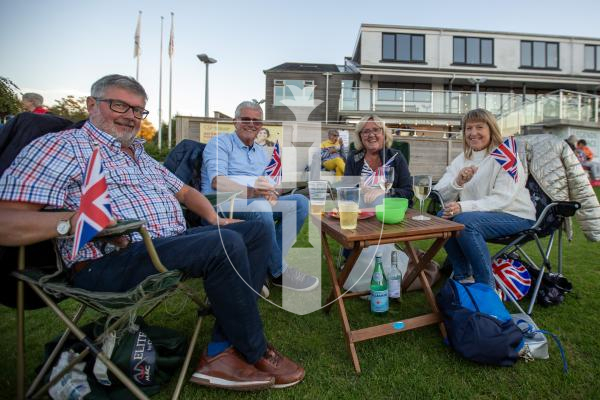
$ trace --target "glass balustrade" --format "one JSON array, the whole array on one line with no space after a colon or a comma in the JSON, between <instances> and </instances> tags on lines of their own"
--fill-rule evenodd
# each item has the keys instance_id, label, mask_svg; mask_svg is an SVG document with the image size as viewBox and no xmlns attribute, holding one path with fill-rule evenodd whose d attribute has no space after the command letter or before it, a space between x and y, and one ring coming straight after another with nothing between
<instances>
[{"instance_id":1,"label":"glass balustrade","mask_svg":"<svg viewBox=\"0 0 600 400\"><path fill-rule=\"evenodd\" d=\"M472 109L479 107L487 109L497 116L504 135L514 134L519 132L522 126L536 124L551 120L569 120L595 123L600 125L600 96L564 90L560 90L543 95L525 95L508 93L482 92L448 91L443 91L383 88L379 89L357 88L344 87L341 94L340 111L415 113L451 114L461 115Z\"/></svg>"}]
</instances>

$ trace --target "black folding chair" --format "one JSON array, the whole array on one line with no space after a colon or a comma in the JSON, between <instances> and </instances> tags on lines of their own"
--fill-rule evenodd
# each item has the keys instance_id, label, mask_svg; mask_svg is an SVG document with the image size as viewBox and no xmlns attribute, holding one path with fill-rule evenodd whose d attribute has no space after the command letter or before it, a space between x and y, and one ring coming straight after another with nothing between
<instances>
[{"instance_id":1,"label":"black folding chair","mask_svg":"<svg viewBox=\"0 0 600 400\"><path fill-rule=\"evenodd\" d=\"M488 243L505 245L491 257L492 263L498 258L505 258L514 252L520 255L534 268L540 272L535 281L527 314L531 314L536 301L537 296L545 271L552 271L552 265L550 259L550 254L556 238L558 242L557 272L562 275L562 266L563 250L562 233L566 218L573 216L581 206L580 202L570 201L552 201L530 174L525 185L530 193L531 199L536 209L536 221L532 227L513 235L491 239ZM431 191L431 202L427 211L434 214L444 206L439 192ZM522 245L534 241L542 259L540 264L536 263L524 249ZM508 299L524 314L524 311L512 294L498 277L494 275L496 281ZM545 247L540 239L548 237L548 242Z\"/></svg>"},{"instance_id":2,"label":"black folding chair","mask_svg":"<svg viewBox=\"0 0 600 400\"><path fill-rule=\"evenodd\" d=\"M71 286L66 272L63 268L61 258L57 257L56 268L52 273L48 273L48 269L26 268L25 245L19 248L19 269L12 274L18 279L17 322L17 398L38 398L44 394L78 363L82 361L90 352L104 363L110 372L138 399L147 399L146 394L102 352L101 345L103 338L112 331L118 331L126 328L135 315L147 315L158 305L178 288L184 291L198 306L198 318L172 399L178 399L200 329L203 316L210 313L206 303L180 282L182 275L180 271L166 269L160 261L143 221L123 221L115 226L106 229L97 236L107 238L126 235L136 230L141 234L152 262L157 270L157 274L149 276L137 286L124 293L93 292L76 288ZM25 393L24 334L24 314L25 304L23 286L25 282L67 327L58 343L34 380L28 391ZM85 349L60 372L46 384L41 385L43 379L59 355L64 344L71 333L85 345ZM94 340L90 339L76 324L88 307L109 318L111 324ZM70 298L81 304L73 317L69 318L56 303L65 298Z\"/></svg>"}]
</instances>

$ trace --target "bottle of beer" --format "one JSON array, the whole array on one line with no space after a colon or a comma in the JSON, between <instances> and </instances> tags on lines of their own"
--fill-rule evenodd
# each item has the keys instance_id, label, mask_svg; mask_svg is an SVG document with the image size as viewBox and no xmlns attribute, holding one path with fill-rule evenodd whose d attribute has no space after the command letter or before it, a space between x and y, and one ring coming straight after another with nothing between
<instances>
[{"instance_id":1,"label":"bottle of beer","mask_svg":"<svg viewBox=\"0 0 600 400\"><path fill-rule=\"evenodd\" d=\"M389 276L389 299L397 299L397 301L401 301L402 274L398 266L398 251L393 251L391 255L391 266Z\"/></svg>"},{"instance_id":2,"label":"bottle of beer","mask_svg":"<svg viewBox=\"0 0 600 400\"><path fill-rule=\"evenodd\" d=\"M376 261L371 281L370 288L371 296L370 294L371 312L377 315L385 315L389 309L388 288L388 283L384 273L382 262L382 257L381 253L377 253L376 257Z\"/></svg>"}]
</instances>

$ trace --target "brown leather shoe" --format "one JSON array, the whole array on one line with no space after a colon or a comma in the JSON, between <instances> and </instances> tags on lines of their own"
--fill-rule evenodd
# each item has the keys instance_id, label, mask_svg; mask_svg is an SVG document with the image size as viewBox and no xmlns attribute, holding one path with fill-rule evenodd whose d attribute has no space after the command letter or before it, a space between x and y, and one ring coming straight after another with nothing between
<instances>
[{"instance_id":1,"label":"brown leather shoe","mask_svg":"<svg viewBox=\"0 0 600 400\"><path fill-rule=\"evenodd\" d=\"M292 386L302 381L305 375L305 369L280 353L269 344L265 354L254 366L259 370L269 374L275 377L275 383L272 388L284 388Z\"/></svg>"},{"instance_id":2,"label":"brown leather shoe","mask_svg":"<svg viewBox=\"0 0 600 400\"><path fill-rule=\"evenodd\" d=\"M213 357L208 357L205 352L202 356L196 370L190 379L190 381L200 385L240 391L249 391L260 390L272 387L275 381L275 379L272 374L262 372L252 365L246 362L240 354L232 347Z\"/></svg>"}]
</instances>

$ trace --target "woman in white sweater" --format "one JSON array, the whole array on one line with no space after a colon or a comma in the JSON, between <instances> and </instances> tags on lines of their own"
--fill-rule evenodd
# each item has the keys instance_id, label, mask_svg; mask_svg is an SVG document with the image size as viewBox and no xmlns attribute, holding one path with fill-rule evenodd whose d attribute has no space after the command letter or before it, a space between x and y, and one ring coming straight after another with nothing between
<instances>
[{"instance_id":1,"label":"woman in white sweater","mask_svg":"<svg viewBox=\"0 0 600 400\"><path fill-rule=\"evenodd\" d=\"M476 109L468 112L463 118L463 153L456 157L448 167L444 175L434 187L440 194L445 204L441 216L465 225L465 229L455 238L449 239L445 246L454 271L454 279L466 282L473 281L495 286L492 270L490 255L486 243L486 239L510 235L532 227L535 221L535 209L525 185L527 177L517 155L517 177L516 181L490 154L502 143L502 137L494 116L485 109Z\"/></svg>"}]
</instances>

